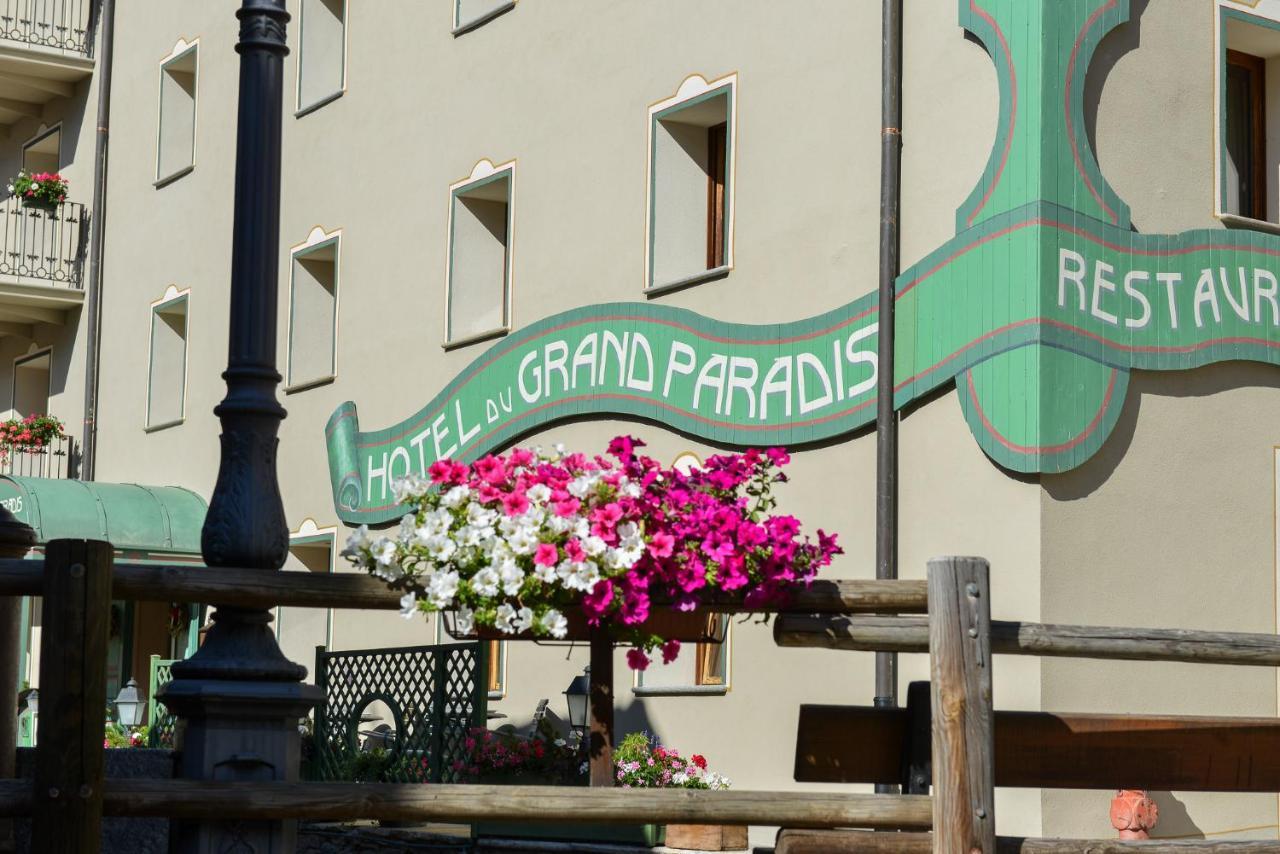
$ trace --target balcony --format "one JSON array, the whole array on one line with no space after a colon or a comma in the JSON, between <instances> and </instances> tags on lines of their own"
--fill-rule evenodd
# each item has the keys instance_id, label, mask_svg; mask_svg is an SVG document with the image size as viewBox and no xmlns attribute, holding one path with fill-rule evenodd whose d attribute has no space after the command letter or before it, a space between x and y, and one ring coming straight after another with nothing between
<instances>
[{"instance_id":1,"label":"balcony","mask_svg":"<svg viewBox=\"0 0 1280 854\"><path fill-rule=\"evenodd\" d=\"M23 206L15 197L0 201L0 336L13 335L32 338L32 323L65 324L67 312L81 307L84 298L83 275L88 214L83 204L64 203L52 211Z\"/></svg>"},{"instance_id":2,"label":"balcony","mask_svg":"<svg viewBox=\"0 0 1280 854\"><path fill-rule=\"evenodd\" d=\"M96 0L0 0L0 126L9 126L24 117L40 117L44 104L56 97L71 98L78 83L91 75L94 67L92 55Z\"/></svg>"},{"instance_id":3,"label":"balcony","mask_svg":"<svg viewBox=\"0 0 1280 854\"><path fill-rule=\"evenodd\" d=\"M36 449L7 448L0 462L0 476L36 477L57 479L74 478L78 475L78 464L75 442L72 437L60 437L44 448Z\"/></svg>"}]
</instances>

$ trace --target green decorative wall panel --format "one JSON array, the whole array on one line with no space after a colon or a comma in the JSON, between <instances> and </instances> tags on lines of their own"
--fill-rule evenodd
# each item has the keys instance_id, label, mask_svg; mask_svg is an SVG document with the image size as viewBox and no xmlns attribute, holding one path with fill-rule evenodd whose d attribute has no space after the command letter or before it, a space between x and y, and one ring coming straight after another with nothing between
<instances>
[{"instance_id":1,"label":"green decorative wall panel","mask_svg":"<svg viewBox=\"0 0 1280 854\"><path fill-rule=\"evenodd\" d=\"M1127 207L1102 176L1084 130L1083 86L1087 66L1101 38L1129 19L1128 0L960 0L960 22L985 44L995 63L1000 92L998 131L984 174L957 213L957 235L901 275L897 283L894 397L899 407L953 382L968 423L983 450L1002 466L1021 472L1061 472L1082 464L1104 443L1120 414L1131 369L1179 370L1234 358L1280 363L1280 238L1258 232L1205 229L1164 236L1134 232ZM337 408L326 428L335 506L343 521L380 523L397 517L389 482L447 455L471 460L551 421L591 415L645 418L724 445L804 444L848 434L874 420L878 318L873 293L833 311L791 323L756 325L727 324L680 309L645 303L593 305L538 321L492 346L417 413L388 429L361 432L354 402Z\"/></svg>"}]
</instances>

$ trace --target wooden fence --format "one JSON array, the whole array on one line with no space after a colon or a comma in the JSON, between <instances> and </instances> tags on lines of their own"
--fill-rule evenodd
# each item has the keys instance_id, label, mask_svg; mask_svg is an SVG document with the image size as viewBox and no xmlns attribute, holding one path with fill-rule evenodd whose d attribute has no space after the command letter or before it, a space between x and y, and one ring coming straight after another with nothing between
<instances>
[{"instance_id":1,"label":"wooden fence","mask_svg":"<svg viewBox=\"0 0 1280 854\"><path fill-rule=\"evenodd\" d=\"M97 852L102 815L185 818L468 821L481 820L782 825L778 854L808 854L816 851L1063 854L1131 851L1172 852L1276 851L1277 842L1136 843L996 838L993 788L1002 785L1112 787L1141 770L1143 781L1193 790L1280 791L1280 721L1264 719L1098 716L995 712L992 706L992 655L998 653L1275 666L1280 663L1280 641L1268 635L992 622L986 560L953 556L929 562L928 581L822 581L795 595L774 626L779 645L929 653L932 681L913 687L907 709L803 706L797 748L796 779L803 782L903 782L907 794L853 794L849 792L637 790L513 786L104 780L101 722L107 616L111 599L220 603L231 605L397 609L400 596L375 579L357 575L114 564L110 544L67 540L50 542L44 561L0 560L0 596L43 596L40 733L34 781L0 781L0 818L32 816L34 851ZM741 601L726 597L708 603L711 610L744 611ZM1211 750L1238 771L1226 774L1223 763L1185 761ZM1124 726L1129 760L1117 759L1114 737Z\"/></svg>"}]
</instances>

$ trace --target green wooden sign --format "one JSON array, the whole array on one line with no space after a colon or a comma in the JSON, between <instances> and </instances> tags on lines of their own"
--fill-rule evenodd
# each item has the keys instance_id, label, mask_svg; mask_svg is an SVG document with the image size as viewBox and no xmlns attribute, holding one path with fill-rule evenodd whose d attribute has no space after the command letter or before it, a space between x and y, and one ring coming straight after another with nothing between
<instances>
[{"instance_id":1,"label":"green wooden sign","mask_svg":"<svg viewBox=\"0 0 1280 854\"><path fill-rule=\"evenodd\" d=\"M901 275L897 283L894 396L899 407L953 382L970 428L985 451L999 464L1020 472L1059 472L1078 466L1104 443L1122 408L1130 369L1177 370L1235 358L1280 363L1280 238L1256 231L1197 230L1176 235L1144 235L1132 231L1128 209L1102 177L1083 129L1084 72L1101 37L1129 18L1128 0L960 0L960 22L985 44L997 67L1001 99L998 134L984 175L957 214L957 236ZM726 324L680 309L637 302L591 306L544 319L495 344L416 414L385 430L361 432L354 402L338 407L326 428L334 501L341 519L349 523L389 521L398 515L389 483L444 456L473 459L551 421L607 414L646 419L725 445L798 445L845 435L873 420L877 380L877 313L874 293L826 314L779 325Z\"/></svg>"}]
</instances>

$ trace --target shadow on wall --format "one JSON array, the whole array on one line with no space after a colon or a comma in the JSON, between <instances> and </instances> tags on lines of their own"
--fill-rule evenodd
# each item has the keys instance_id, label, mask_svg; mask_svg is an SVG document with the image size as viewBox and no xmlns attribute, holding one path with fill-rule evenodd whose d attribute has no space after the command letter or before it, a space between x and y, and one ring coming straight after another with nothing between
<instances>
[{"instance_id":1,"label":"shadow on wall","mask_svg":"<svg viewBox=\"0 0 1280 854\"><path fill-rule=\"evenodd\" d=\"M1098 154L1097 135L1097 120L1102 93L1106 80L1121 58L1140 47L1141 37L1141 20L1150 0L1130 0L1130 15L1127 23L1112 30L1099 43L1086 74L1083 105L1084 119L1087 138L1096 160Z\"/></svg>"},{"instance_id":2,"label":"shadow on wall","mask_svg":"<svg viewBox=\"0 0 1280 854\"><path fill-rule=\"evenodd\" d=\"M1169 791L1149 791L1147 796L1156 802L1159 810L1157 825L1153 832L1153 838L1205 839L1204 834L1191 818L1184 804Z\"/></svg>"},{"instance_id":3,"label":"shadow on wall","mask_svg":"<svg viewBox=\"0 0 1280 854\"><path fill-rule=\"evenodd\" d=\"M1178 398L1205 397L1227 391L1246 388L1280 389L1280 371L1275 366L1252 362L1224 362L1190 370L1178 371L1133 371L1124 405L1113 432L1095 455L1078 468L1059 474L1042 476L1044 490L1056 501L1070 501L1087 497L1103 485L1126 455L1135 437L1142 399L1147 396Z\"/></svg>"}]
</instances>

